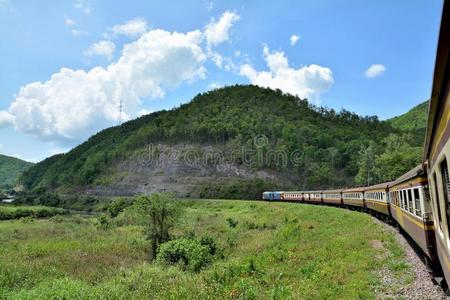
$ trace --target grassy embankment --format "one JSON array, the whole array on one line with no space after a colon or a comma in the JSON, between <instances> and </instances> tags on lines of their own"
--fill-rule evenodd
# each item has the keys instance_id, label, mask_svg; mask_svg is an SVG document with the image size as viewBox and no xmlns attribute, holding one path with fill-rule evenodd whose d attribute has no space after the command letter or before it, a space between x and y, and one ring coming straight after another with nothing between
<instances>
[{"instance_id":1,"label":"grassy embankment","mask_svg":"<svg viewBox=\"0 0 450 300\"><path fill-rule=\"evenodd\" d=\"M382 287L377 276L378 270L388 267L395 276L411 280L410 270L403 260L403 253L393 236L374 223L368 215L335 208L302 205L240 201L183 201L184 213L173 234L180 235L191 233L198 235L206 233L214 237L223 249L225 257L198 273L183 271L177 267L169 267L155 263L147 263L148 243L144 238L140 227L132 225L117 225L108 230L98 230L91 219L72 216L24 223L19 221L0 221L0 299L46 299L54 297L61 299L144 299L205 299L271 299L302 298L310 299L337 298L341 299L370 298ZM372 247L375 241L384 247Z\"/></svg>"}]
</instances>

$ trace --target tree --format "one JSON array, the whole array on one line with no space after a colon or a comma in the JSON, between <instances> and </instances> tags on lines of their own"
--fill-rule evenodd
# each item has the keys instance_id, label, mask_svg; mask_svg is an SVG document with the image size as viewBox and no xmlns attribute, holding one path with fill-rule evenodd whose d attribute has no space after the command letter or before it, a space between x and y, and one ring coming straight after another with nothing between
<instances>
[{"instance_id":1,"label":"tree","mask_svg":"<svg viewBox=\"0 0 450 300\"><path fill-rule=\"evenodd\" d=\"M375 179L374 177L375 173L375 147L371 142L366 148L362 148L359 152L358 167L359 167L358 172L355 178L355 182L359 184L368 186L374 183Z\"/></svg>"},{"instance_id":2,"label":"tree","mask_svg":"<svg viewBox=\"0 0 450 300\"><path fill-rule=\"evenodd\" d=\"M151 244L150 247L150 260L155 259L159 245L169 240L170 236L169 233L170 229L174 226L180 211L178 206L173 196L167 193L153 193L155 194L141 196L136 199L135 207L137 211L139 219L139 223L144 226L145 233Z\"/></svg>"}]
</instances>

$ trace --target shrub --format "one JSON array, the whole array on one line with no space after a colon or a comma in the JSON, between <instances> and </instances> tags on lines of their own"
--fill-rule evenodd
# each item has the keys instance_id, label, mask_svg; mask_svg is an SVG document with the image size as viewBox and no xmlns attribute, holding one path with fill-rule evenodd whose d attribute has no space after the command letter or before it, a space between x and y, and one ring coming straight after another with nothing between
<instances>
[{"instance_id":1,"label":"shrub","mask_svg":"<svg viewBox=\"0 0 450 300\"><path fill-rule=\"evenodd\" d=\"M206 247L208 248L208 252L213 256L215 256L218 252L219 249L218 248L216 241L211 236L205 235L201 237L199 241L201 245Z\"/></svg>"},{"instance_id":2,"label":"shrub","mask_svg":"<svg viewBox=\"0 0 450 300\"><path fill-rule=\"evenodd\" d=\"M196 273L213 262L214 256L211 252L217 253L217 249L216 243L212 238L208 237L198 239L186 238L184 237L161 244L157 257L157 261L163 263L172 265L177 264L181 265L183 269L188 270Z\"/></svg>"},{"instance_id":3,"label":"shrub","mask_svg":"<svg viewBox=\"0 0 450 300\"><path fill-rule=\"evenodd\" d=\"M237 225L238 223L239 222L231 218L228 218L226 219L230 228L235 228Z\"/></svg>"},{"instance_id":4,"label":"shrub","mask_svg":"<svg viewBox=\"0 0 450 300\"><path fill-rule=\"evenodd\" d=\"M61 215L56 215L52 217L49 220L52 222L58 223L62 223L64 219L63 218Z\"/></svg>"},{"instance_id":5,"label":"shrub","mask_svg":"<svg viewBox=\"0 0 450 300\"><path fill-rule=\"evenodd\" d=\"M177 204L173 195L166 193L155 193L150 196L141 196L136 199L134 206L138 215L138 222L144 227L147 238L150 242L150 260L153 260L156 256L159 245L169 240L169 232L176 222L180 212L178 204Z\"/></svg>"},{"instance_id":6,"label":"shrub","mask_svg":"<svg viewBox=\"0 0 450 300\"><path fill-rule=\"evenodd\" d=\"M107 230L111 228L111 221L109 217L105 214L100 214L95 221L95 226L100 230Z\"/></svg>"},{"instance_id":7,"label":"shrub","mask_svg":"<svg viewBox=\"0 0 450 300\"><path fill-rule=\"evenodd\" d=\"M24 217L20 218L20 220L22 223L26 223L25 224L34 222L34 219L30 216L26 216L28 217Z\"/></svg>"},{"instance_id":8,"label":"shrub","mask_svg":"<svg viewBox=\"0 0 450 300\"><path fill-rule=\"evenodd\" d=\"M110 217L113 218L117 217L121 212L123 212L126 207L130 206L130 202L129 204L124 198L120 198L113 200L109 205L108 204L107 211Z\"/></svg>"}]
</instances>

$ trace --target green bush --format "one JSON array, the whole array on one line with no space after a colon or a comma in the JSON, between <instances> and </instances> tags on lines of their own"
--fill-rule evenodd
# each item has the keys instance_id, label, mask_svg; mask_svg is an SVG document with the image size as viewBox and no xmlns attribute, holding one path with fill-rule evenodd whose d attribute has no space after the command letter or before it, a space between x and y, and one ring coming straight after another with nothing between
<instances>
[{"instance_id":1,"label":"green bush","mask_svg":"<svg viewBox=\"0 0 450 300\"><path fill-rule=\"evenodd\" d=\"M202 240L205 244L204 246L199 239L181 238L161 244L156 260L162 263L174 265L177 264L181 265L183 269L196 272L207 266L212 262L214 257L211 253L213 251L217 251L217 249L212 250L211 245L215 246L215 242L210 238Z\"/></svg>"},{"instance_id":2,"label":"green bush","mask_svg":"<svg viewBox=\"0 0 450 300\"><path fill-rule=\"evenodd\" d=\"M95 226L96 226L98 230L106 230L110 229L112 225L111 220L106 214L100 214L95 220Z\"/></svg>"},{"instance_id":3,"label":"green bush","mask_svg":"<svg viewBox=\"0 0 450 300\"><path fill-rule=\"evenodd\" d=\"M107 206L107 209L106 209L110 217L113 218L117 217L120 213L124 211L125 208L131 205L132 204L128 202L123 198L119 198L114 200Z\"/></svg>"},{"instance_id":4,"label":"green bush","mask_svg":"<svg viewBox=\"0 0 450 300\"><path fill-rule=\"evenodd\" d=\"M230 228L235 228L237 225L238 223L239 222L231 218L228 218L226 219Z\"/></svg>"}]
</instances>

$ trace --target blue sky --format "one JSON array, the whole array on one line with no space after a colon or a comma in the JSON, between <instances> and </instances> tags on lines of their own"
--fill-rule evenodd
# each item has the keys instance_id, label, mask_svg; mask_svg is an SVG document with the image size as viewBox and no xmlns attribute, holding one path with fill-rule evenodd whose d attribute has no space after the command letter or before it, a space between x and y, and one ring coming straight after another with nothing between
<instances>
[{"instance_id":1,"label":"blue sky","mask_svg":"<svg viewBox=\"0 0 450 300\"><path fill-rule=\"evenodd\" d=\"M84 0L50 1L0 0L0 153L36 161L75 146L100 129L117 124L119 120L119 103L123 100L124 108L122 119L130 119L144 113L173 107L188 101L198 93L216 87L238 83L250 83L277 88L309 99L313 103L339 110L343 108L364 115L378 115L382 120L404 113L415 105L429 98L432 78L442 2L438 0L370 1L352 0L268 1L129 1L125 2Z\"/></svg>"}]
</instances>

